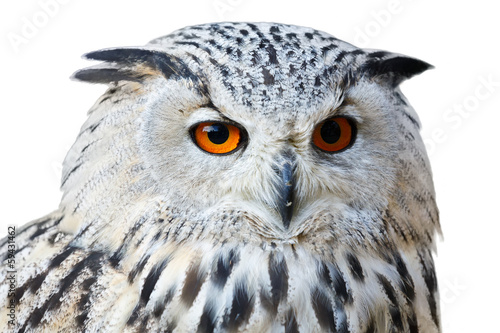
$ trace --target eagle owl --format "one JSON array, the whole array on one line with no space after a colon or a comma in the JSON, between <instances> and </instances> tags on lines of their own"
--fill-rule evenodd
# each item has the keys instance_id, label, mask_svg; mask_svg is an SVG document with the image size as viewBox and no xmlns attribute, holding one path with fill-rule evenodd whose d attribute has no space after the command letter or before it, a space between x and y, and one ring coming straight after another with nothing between
<instances>
[{"instance_id":1,"label":"eagle owl","mask_svg":"<svg viewBox=\"0 0 500 333\"><path fill-rule=\"evenodd\" d=\"M152 41L144 47L112 48L86 54L86 58L101 62L74 74L75 80L108 84L108 90L97 100L64 162L62 180L63 196L58 210L15 231L15 251L7 252L8 238L1 242L5 261L1 271L1 331L80 332L440 332L437 285L432 254L439 223L429 162L419 132L419 118L399 89L399 83L431 67L421 60L383 51L363 50L312 28L270 23L219 23L187 27ZM8 258L16 260L14 273L5 264Z\"/></svg>"}]
</instances>

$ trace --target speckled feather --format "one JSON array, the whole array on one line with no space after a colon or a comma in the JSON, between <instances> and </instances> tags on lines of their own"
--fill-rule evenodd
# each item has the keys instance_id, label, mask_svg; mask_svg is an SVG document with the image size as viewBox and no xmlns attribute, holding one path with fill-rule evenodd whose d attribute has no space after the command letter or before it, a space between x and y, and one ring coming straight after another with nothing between
<instances>
[{"instance_id":1,"label":"speckled feather","mask_svg":"<svg viewBox=\"0 0 500 333\"><path fill-rule=\"evenodd\" d=\"M107 49L90 53L86 57L103 63L74 73L77 80L109 84L109 90L95 103L64 163L62 179L63 198L58 210L17 230L17 327L0 322L0 331L95 332L439 332L439 301L432 252L439 223L430 167L420 135L418 117L398 88L400 82L427 69L429 65L413 58L382 51L362 50L322 32L308 28L272 23L217 23L184 28L141 47ZM188 130L195 123L210 120L236 123L248 132L248 141L232 155L216 156L205 153L193 144ZM319 123L335 115L348 116L357 122L357 139L349 149L337 154L328 154L312 147L310 134ZM293 218L284 225L275 203L279 195L278 177L284 156L293 156L295 186ZM5 264L0 271L0 299L7 301L7 289ZM1 306L0 317L6 318L6 305Z\"/></svg>"}]
</instances>

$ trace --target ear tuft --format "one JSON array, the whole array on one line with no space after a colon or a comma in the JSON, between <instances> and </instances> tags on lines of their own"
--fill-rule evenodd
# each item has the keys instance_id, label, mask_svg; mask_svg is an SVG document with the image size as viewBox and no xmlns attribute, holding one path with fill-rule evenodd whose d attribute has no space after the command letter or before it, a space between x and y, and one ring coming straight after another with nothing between
<instances>
[{"instance_id":1,"label":"ear tuft","mask_svg":"<svg viewBox=\"0 0 500 333\"><path fill-rule=\"evenodd\" d=\"M368 54L368 60L359 69L366 75L374 77L382 77L388 80L391 85L396 86L403 82L403 81L421 73L429 69L433 68L433 66L421 60L401 55L393 54L381 51Z\"/></svg>"},{"instance_id":2,"label":"ear tuft","mask_svg":"<svg viewBox=\"0 0 500 333\"><path fill-rule=\"evenodd\" d=\"M139 72L132 70L119 68L96 66L86 68L82 69L74 73L71 77L71 79L86 82L105 84L112 82L122 81L134 81L141 82L145 75L141 75Z\"/></svg>"},{"instance_id":3,"label":"ear tuft","mask_svg":"<svg viewBox=\"0 0 500 333\"><path fill-rule=\"evenodd\" d=\"M111 48L94 51L84 54L83 57L90 60L96 60L101 61L123 63L127 63L148 62L152 56L161 52L145 48L130 47L130 48L122 47L124 48Z\"/></svg>"},{"instance_id":4,"label":"ear tuft","mask_svg":"<svg viewBox=\"0 0 500 333\"><path fill-rule=\"evenodd\" d=\"M135 81L141 81L148 76L153 75L162 75L167 79L189 79L197 82L200 78L194 74L181 59L159 50L143 48L111 48L91 52L84 55L85 59L103 61L103 64L82 69L73 74L72 78L77 80L95 83L108 83L122 80Z\"/></svg>"}]
</instances>

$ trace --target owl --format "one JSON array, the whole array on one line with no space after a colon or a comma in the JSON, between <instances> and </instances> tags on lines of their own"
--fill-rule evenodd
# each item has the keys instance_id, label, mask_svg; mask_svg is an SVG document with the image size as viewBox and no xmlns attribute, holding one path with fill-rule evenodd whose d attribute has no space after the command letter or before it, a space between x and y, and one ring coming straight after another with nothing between
<instances>
[{"instance_id":1,"label":"owl","mask_svg":"<svg viewBox=\"0 0 500 333\"><path fill-rule=\"evenodd\" d=\"M402 55L358 48L323 32L305 27L272 23L214 23L183 28L140 47L113 48L87 53L86 58L100 63L74 73L75 80L109 85L92 108L64 162L61 187L63 194L59 209L18 229L2 242L4 261L0 272L1 331L36 332L440 332L439 300L433 257L435 238L440 229L430 166L419 131L419 118L399 89L399 83L430 68L428 63Z\"/></svg>"}]
</instances>

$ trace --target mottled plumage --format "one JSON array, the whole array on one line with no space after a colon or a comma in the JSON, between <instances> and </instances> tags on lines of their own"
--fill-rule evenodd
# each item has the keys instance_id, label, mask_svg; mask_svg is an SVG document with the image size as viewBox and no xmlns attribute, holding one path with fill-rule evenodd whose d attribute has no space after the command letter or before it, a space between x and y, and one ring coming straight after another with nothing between
<instances>
[{"instance_id":1,"label":"mottled plumage","mask_svg":"<svg viewBox=\"0 0 500 333\"><path fill-rule=\"evenodd\" d=\"M419 132L419 119L398 88L400 82L426 70L430 66L419 60L387 52L360 49L317 30L274 23L218 23L184 28L141 47L107 49L89 53L85 57L102 63L74 73L77 80L109 84L109 90L95 103L64 163L62 179L63 198L58 210L17 230L17 331L164 332L439 332L438 294L432 254L439 223L430 167ZM223 154L208 153L196 145L192 127L208 121L234 125L242 133L236 150ZM353 136L349 144L334 154L319 148L312 138L318 125L337 116L345 118ZM5 264L0 272L0 299L8 302ZM14 328L1 320L0 331ZM7 308L2 304L0 316L6 318ZM332 132L320 132L328 138L336 137Z\"/></svg>"}]
</instances>

